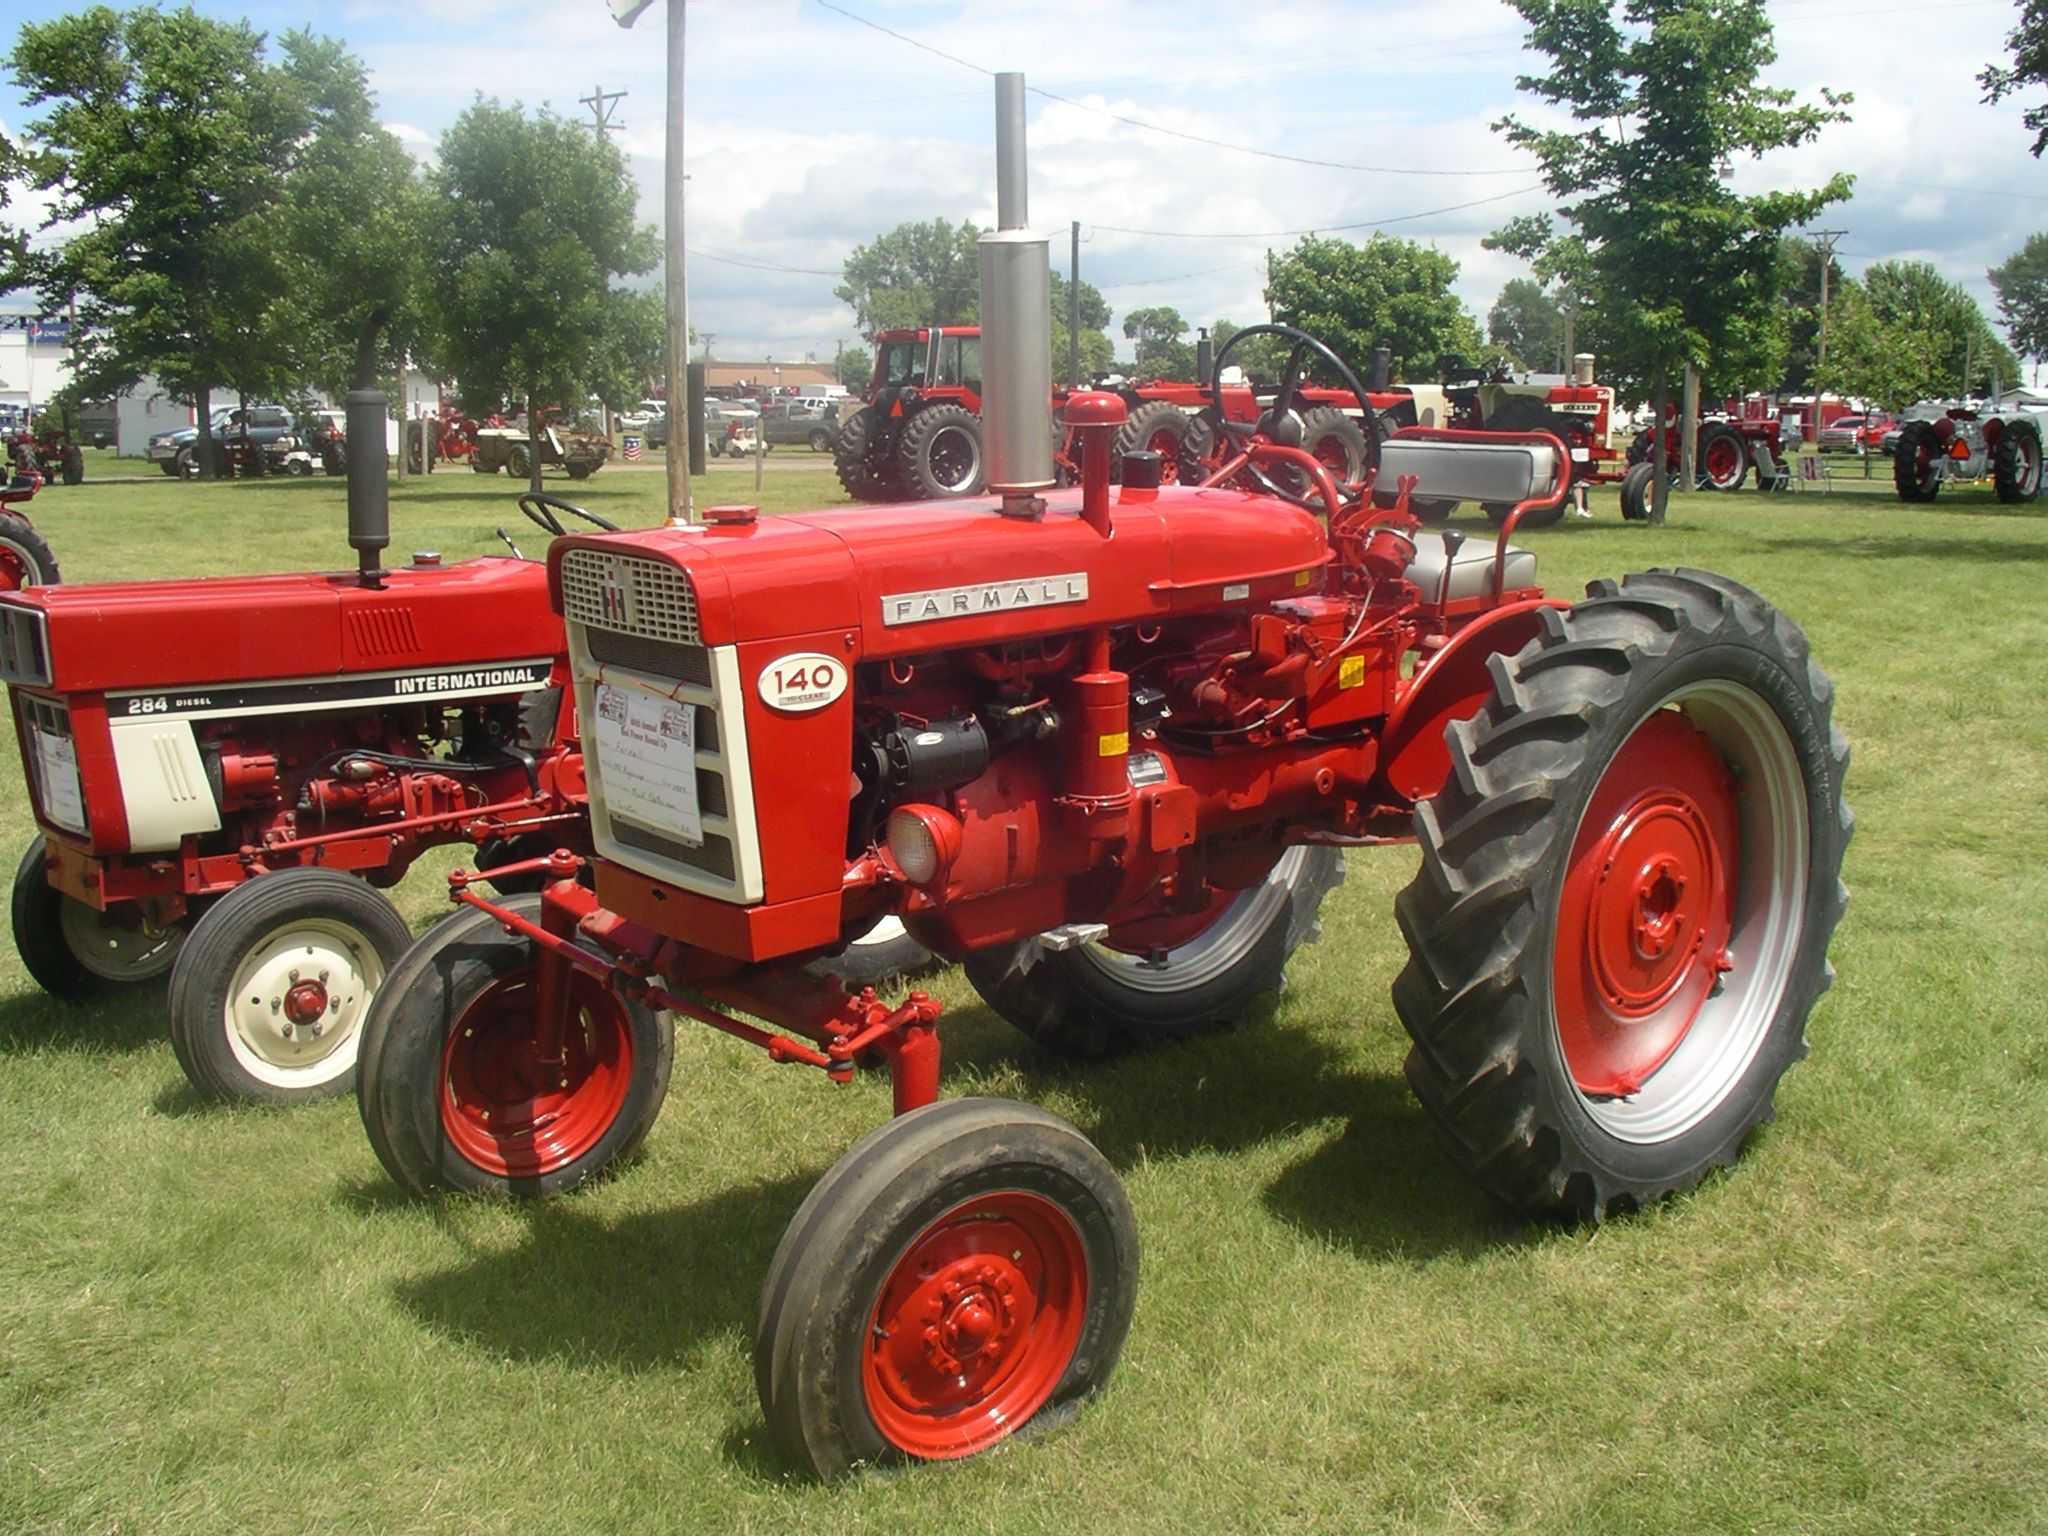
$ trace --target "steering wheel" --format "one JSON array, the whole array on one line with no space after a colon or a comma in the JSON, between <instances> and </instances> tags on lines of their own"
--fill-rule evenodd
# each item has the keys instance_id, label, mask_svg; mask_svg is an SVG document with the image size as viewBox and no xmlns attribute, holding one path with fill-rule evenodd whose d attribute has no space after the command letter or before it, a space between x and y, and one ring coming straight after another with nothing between
<instances>
[{"instance_id":1,"label":"steering wheel","mask_svg":"<svg viewBox=\"0 0 2048 1536\"><path fill-rule=\"evenodd\" d=\"M618 531L618 526L606 518L560 498L547 494L530 492L519 497L518 505L523 514L553 536L563 536L566 531L560 520L553 514L555 508L591 523L605 531Z\"/></svg>"},{"instance_id":2,"label":"steering wheel","mask_svg":"<svg viewBox=\"0 0 2048 1536\"><path fill-rule=\"evenodd\" d=\"M1305 361L1312 354L1327 363L1358 402L1366 445L1366 469L1369 474L1378 457L1379 423L1367 399L1367 392L1343 360L1322 341L1292 326L1267 322L1237 330L1215 354L1209 386L1215 422L1242 452L1261 442L1300 449L1305 445L1304 421L1296 408L1299 392L1306 379ZM1246 339L1264 335L1284 337L1293 343L1272 400L1254 423L1231 422L1222 408L1223 390L1222 378L1228 358ZM1276 479L1251 458L1244 468L1268 493L1310 510L1320 505L1307 487L1298 489Z\"/></svg>"}]
</instances>

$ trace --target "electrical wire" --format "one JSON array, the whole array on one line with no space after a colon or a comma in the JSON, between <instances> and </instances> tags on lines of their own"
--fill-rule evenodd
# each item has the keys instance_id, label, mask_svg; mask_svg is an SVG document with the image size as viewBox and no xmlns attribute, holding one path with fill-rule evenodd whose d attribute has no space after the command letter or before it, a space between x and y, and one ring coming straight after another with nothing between
<instances>
[{"instance_id":1,"label":"electrical wire","mask_svg":"<svg viewBox=\"0 0 2048 1536\"><path fill-rule=\"evenodd\" d=\"M1478 177L1528 174L1527 167L1446 170L1355 164L1295 155L1211 138L1151 123L1039 88L1026 85L1029 94L1144 131L1208 147L1291 164L1363 173L1428 177ZM813 0L823 9L953 64L993 78L997 72L871 20L828 0Z\"/></svg>"},{"instance_id":2,"label":"electrical wire","mask_svg":"<svg viewBox=\"0 0 2048 1536\"><path fill-rule=\"evenodd\" d=\"M1542 184L1538 183L1509 192L1435 209L1386 218L1350 223L1321 225L1310 228L1249 232L1176 231L1134 228L1104 224L1090 224L1092 230L1161 238L1207 239L1266 239L1351 231L1409 222L1508 200L1543 190Z\"/></svg>"}]
</instances>

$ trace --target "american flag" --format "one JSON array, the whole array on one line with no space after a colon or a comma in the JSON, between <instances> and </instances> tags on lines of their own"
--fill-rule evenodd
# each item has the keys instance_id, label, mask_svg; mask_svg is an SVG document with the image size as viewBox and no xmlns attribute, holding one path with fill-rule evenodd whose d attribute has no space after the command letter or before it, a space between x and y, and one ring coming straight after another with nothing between
<instances>
[{"instance_id":1,"label":"american flag","mask_svg":"<svg viewBox=\"0 0 2048 1536\"><path fill-rule=\"evenodd\" d=\"M638 460L642 454L642 438L632 435L626 435L623 439L623 459L629 462Z\"/></svg>"}]
</instances>

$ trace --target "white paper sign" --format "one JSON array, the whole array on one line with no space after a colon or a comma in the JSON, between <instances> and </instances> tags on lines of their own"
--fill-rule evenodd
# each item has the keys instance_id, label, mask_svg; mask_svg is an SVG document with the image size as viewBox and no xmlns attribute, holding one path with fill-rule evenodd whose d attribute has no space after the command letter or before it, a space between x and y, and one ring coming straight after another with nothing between
<instances>
[{"instance_id":1,"label":"white paper sign","mask_svg":"<svg viewBox=\"0 0 2048 1536\"><path fill-rule=\"evenodd\" d=\"M644 692L600 683L596 688L595 747L607 811L673 836L693 847L704 843L697 800L694 749L695 706Z\"/></svg>"},{"instance_id":2,"label":"white paper sign","mask_svg":"<svg viewBox=\"0 0 2048 1536\"><path fill-rule=\"evenodd\" d=\"M75 830L83 830L86 824L75 744L71 738L33 729L46 815L57 824Z\"/></svg>"}]
</instances>

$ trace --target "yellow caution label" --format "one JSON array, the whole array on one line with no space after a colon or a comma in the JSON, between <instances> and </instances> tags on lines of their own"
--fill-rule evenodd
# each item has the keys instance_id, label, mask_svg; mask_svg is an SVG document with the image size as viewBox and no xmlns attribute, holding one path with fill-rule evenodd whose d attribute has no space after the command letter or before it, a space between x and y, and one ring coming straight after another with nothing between
<instances>
[{"instance_id":1,"label":"yellow caution label","mask_svg":"<svg viewBox=\"0 0 2048 1536\"><path fill-rule=\"evenodd\" d=\"M1108 758L1128 754L1128 731L1120 732L1102 734L1099 738L1098 748L1099 756Z\"/></svg>"},{"instance_id":2,"label":"yellow caution label","mask_svg":"<svg viewBox=\"0 0 2048 1536\"><path fill-rule=\"evenodd\" d=\"M1314 577L1314 573L1308 569L1296 573L1294 579L1294 587L1299 588L1305 588L1312 584Z\"/></svg>"},{"instance_id":3,"label":"yellow caution label","mask_svg":"<svg viewBox=\"0 0 2048 1536\"><path fill-rule=\"evenodd\" d=\"M1340 689L1354 688L1362 685L1365 679L1365 657L1357 655L1344 657L1340 662L1338 682Z\"/></svg>"}]
</instances>

